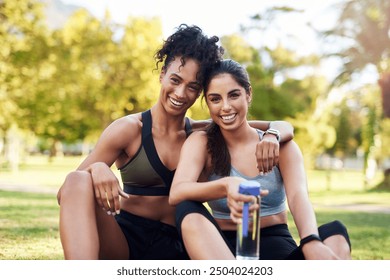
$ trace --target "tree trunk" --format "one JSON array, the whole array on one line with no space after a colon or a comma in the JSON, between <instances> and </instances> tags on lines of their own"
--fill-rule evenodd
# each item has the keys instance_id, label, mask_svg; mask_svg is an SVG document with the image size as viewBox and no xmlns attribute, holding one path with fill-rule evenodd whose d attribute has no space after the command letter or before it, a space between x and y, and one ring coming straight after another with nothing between
<instances>
[{"instance_id":1,"label":"tree trunk","mask_svg":"<svg viewBox=\"0 0 390 280\"><path fill-rule=\"evenodd\" d=\"M390 73L384 73L378 82L381 88L382 96L382 102L383 110L385 117L390 118Z\"/></svg>"}]
</instances>

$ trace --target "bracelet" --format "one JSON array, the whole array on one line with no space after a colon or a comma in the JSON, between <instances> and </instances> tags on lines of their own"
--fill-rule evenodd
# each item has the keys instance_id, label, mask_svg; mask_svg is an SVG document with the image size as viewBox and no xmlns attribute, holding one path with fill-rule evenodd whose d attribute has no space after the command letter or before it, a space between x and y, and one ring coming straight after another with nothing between
<instances>
[{"instance_id":1,"label":"bracelet","mask_svg":"<svg viewBox=\"0 0 390 280\"><path fill-rule=\"evenodd\" d=\"M307 236L302 239L301 239L300 243L300 247L304 247L302 246L314 240L316 240L322 242L322 239L316 234L312 234Z\"/></svg>"}]
</instances>

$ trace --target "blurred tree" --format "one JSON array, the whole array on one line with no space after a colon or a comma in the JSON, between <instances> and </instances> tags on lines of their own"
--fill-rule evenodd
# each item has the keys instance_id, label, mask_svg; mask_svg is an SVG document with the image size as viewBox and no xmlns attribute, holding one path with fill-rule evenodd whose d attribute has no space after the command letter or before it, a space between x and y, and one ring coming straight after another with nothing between
<instances>
[{"instance_id":1,"label":"blurred tree","mask_svg":"<svg viewBox=\"0 0 390 280\"><path fill-rule=\"evenodd\" d=\"M96 19L85 10L81 9L76 12L69 18L64 27L53 32L50 42L47 57L31 94L28 98L21 99L18 103L23 111L23 125L45 139L49 139L52 144L51 154L54 156L57 152L58 144L63 142L72 143L81 140L94 142L102 130L115 119L130 113L140 111L148 107L158 94L158 75L152 71L155 67L153 56L159 44L161 35L161 28L159 20L136 18L131 19L123 26L112 24L108 12L103 20Z\"/></svg>"},{"instance_id":2,"label":"blurred tree","mask_svg":"<svg viewBox=\"0 0 390 280\"><path fill-rule=\"evenodd\" d=\"M362 74L370 65L375 67L379 75L390 71L390 1L386 0L351 0L340 2L338 7L341 10L338 21L332 29L320 32L334 47L334 41L338 42L337 46L342 48L336 50L331 48L327 55L342 58L342 67L339 74L334 80L333 85L341 85L361 77L357 74ZM365 166L367 166L367 161L375 135L382 132L374 128L380 127L381 119L377 117L378 108L378 104L365 106L366 113L362 133L363 146L365 153Z\"/></svg>"},{"instance_id":3,"label":"blurred tree","mask_svg":"<svg viewBox=\"0 0 390 280\"><path fill-rule=\"evenodd\" d=\"M335 84L343 84L350 81L354 78L360 77L354 74L360 73L365 70L367 66L371 65L375 66L379 73L390 71L390 38L389 34L390 30L390 1L386 0L349 0L338 3L336 7L340 12L338 20L332 29L319 32L324 36L325 42L330 42L328 56L335 56L341 58L343 62L342 67L339 74L334 81Z\"/></svg>"},{"instance_id":4,"label":"blurred tree","mask_svg":"<svg viewBox=\"0 0 390 280\"><path fill-rule=\"evenodd\" d=\"M14 145L8 141L21 142L20 133L18 127L23 119L23 112L19 102L24 99L28 99L34 93L37 78L39 74L41 64L45 59L47 51L47 39L48 31L45 26L43 14L42 5L39 1L29 0L2 0L0 3L0 105L0 134L3 138L0 144L9 155L18 155L22 152L14 149L20 149L20 145ZM5 156L8 159L11 166L16 166L14 163L15 156Z\"/></svg>"},{"instance_id":5,"label":"blurred tree","mask_svg":"<svg viewBox=\"0 0 390 280\"><path fill-rule=\"evenodd\" d=\"M381 88L382 96L382 106L384 113L384 115L388 118L390 118L390 71L389 73L385 73L381 75L381 77L378 82Z\"/></svg>"},{"instance_id":6,"label":"blurred tree","mask_svg":"<svg viewBox=\"0 0 390 280\"><path fill-rule=\"evenodd\" d=\"M265 41L259 43L261 47L257 48L250 46L235 36L222 40L224 46L227 50L228 55L246 65L250 76L254 95L250 110L251 118L272 120L279 119L288 119L295 127L295 139L301 147L308 164L312 164L314 157L320 153L326 148L334 144L334 131L327 119L317 112L318 101L324 94L327 88L327 80L323 77L317 75L316 68L321 60L316 55L300 56L295 52L278 44L273 48L265 45ZM252 17L252 25L243 28L244 35L248 30L256 33L256 38L266 38L266 34L269 30L269 26L273 25L273 21L278 13L299 12L287 7L277 7L265 11L263 14L258 14Z\"/></svg>"},{"instance_id":7,"label":"blurred tree","mask_svg":"<svg viewBox=\"0 0 390 280\"><path fill-rule=\"evenodd\" d=\"M360 118L357 111L348 103L349 98L344 98L341 102L336 105L335 106L332 112L333 119L333 123L336 131L336 136L337 140L331 148L327 152L332 155L340 158L344 160L348 156L355 156L357 148L361 143L360 139L356 138L360 136L361 130L361 125Z\"/></svg>"}]
</instances>

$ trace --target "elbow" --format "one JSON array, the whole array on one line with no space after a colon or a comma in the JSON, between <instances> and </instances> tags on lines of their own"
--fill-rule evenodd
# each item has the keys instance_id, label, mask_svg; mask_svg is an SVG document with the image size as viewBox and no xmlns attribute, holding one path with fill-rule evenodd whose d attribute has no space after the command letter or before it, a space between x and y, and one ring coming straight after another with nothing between
<instances>
[{"instance_id":1,"label":"elbow","mask_svg":"<svg viewBox=\"0 0 390 280\"><path fill-rule=\"evenodd\" d=\"M168 201L170 206L176 206L178 203L177 199L171 196L171 193L169 196L169 200Z\"/></svg>"},{"instance_id":2,"label":"elbow","mask_svg":"<svg viewBox=\"0 0 390 280\"><path fill-rule=\"evenodd\" d=\"M177 191L172 191L172 187L169 195L168 202L170 206L175 206L181 202L180 196Z\"/></svg>"}]
</instances>

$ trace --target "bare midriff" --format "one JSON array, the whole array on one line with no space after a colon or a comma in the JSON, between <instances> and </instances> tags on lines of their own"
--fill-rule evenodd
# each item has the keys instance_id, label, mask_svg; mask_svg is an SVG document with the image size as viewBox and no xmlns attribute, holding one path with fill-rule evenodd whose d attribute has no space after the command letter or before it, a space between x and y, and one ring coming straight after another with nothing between
<instances>
[{"instance_id":1,"label":"bare midriff","mask_svg":"<svg viewBox=\"0 0 390 280\"><path fill-rule=\"evenodd\" d=\"M169 205L168 200L168 196L150 196L128 195L131 196L127 199L125 198L121 198L121 209L131 213L148 219L159 221L166 224L175 225L175 207Z\"/></svg>"}]
</instances>

